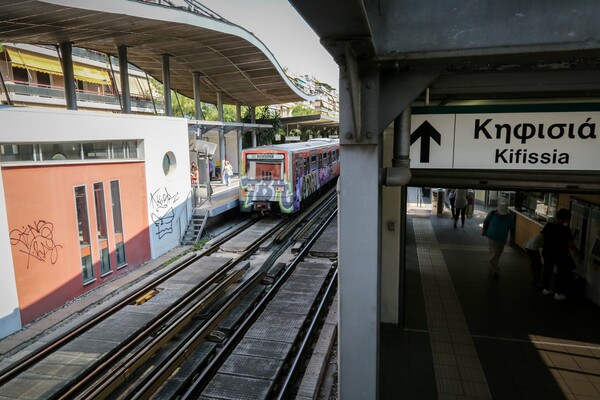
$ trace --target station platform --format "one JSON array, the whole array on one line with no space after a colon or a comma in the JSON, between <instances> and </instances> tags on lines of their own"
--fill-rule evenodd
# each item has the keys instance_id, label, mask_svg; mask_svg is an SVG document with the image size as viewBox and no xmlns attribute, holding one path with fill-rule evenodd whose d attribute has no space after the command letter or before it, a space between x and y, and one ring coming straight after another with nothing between
<instances>
[{"instance_id":1,"label":"station platform","mask_svg":"<svg viewBox=\"0 0 600 400\"><path fill-rule=\"evenodd\" d=\"M228 186L219 180L212 180L211 182L212 194L208 200L200 203L198 207L194 208L194 213L201 215L207 215L210 217L214 217L230 210L238 208L239 204L239 176L235 176L231 178L230 186Z\"/></svg>"},{"instance_id":2,"label":"station platform","mask_svg":"<svg viewBox=\"0 0 600 400\"><path fill-rule=\"evenodd\" d=\"M381 330L380 399L600 399L600 307L582 297L568 297L563 301L555 301L551 295L545 296L532 283L528 257L522 249L506 247L500 259L500 272L497 281L491 278L487 261L488 252L487 239L481 236L481 225L488 211L476 206L473 217L467 219L464 228L453 228L449 209L440 217L432 215L430 199L421 197L420 189L410 187L408 211L405 321L402 327L384 325Z\"/></svg>"}]
</instances>

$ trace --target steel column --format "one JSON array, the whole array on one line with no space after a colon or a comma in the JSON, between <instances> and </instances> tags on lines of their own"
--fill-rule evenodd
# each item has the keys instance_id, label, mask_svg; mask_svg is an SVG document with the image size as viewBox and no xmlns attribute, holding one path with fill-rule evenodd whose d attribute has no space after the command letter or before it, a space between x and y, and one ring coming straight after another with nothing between
<instances>
[{"instance_id":1,"label":"steel column","mask_svg":"<svg viewBox=\"0 0 600 400\"><path fill-rule=\"evenodd\" d=\"M226 155L225 148L225 129L222 125L219 129L219 143L220 163L220 167L221 183L225 184L224 173L224 163Z\"/></svg>"},{"instance_id":2,"label":"steel column","mask_svg":"<svg viewBox=\"0 0 600 400\"><path fill-rule=\"evenodd\" d=\"M217 91L217 105L218 117L218 121L224 122L223 101L223 93L219 91L218 93Z\"/></svg>"},{"instance_id":3,"label":"steel column","mask_svg":"<svg viewBox=\"0 0 600 400\"><path fill-rule=\"evenodd\" d=\"M67 109L72 110L77 110L77 100L72 55L72 44L68 42L64 42L59 44L61 56L64 81L64 86Z\"/></svg>"},{"instance_id":4,"label":"steel column","mask_svg":"<svg viewBox=\"0 0 600 400\"><path fill-rule=\"evenodd\" d=\"M127 51L127 47L123 45L118 46L118 50L119 68L121 84L122 108L122 112L127 114L131 113L131 100L129 83L128 64Z\"/></svg>"},{"instance_id":5,"label":"steel column","mask_svg":"<svg viewBox=\"0 0 600 400\"><path fill-rule=\"evenodd\" d=\"M170 71L170 58L169 54L163 54L162 59L163 84L164 88L164 107L166 116L172 116L171 92Z\"/></svg>"},{"instance_id":6,"label":"steel column","mask_svg":"<svg viewBox=\"0 0 600 400\"><path fill-rule=\"evenodd\" d=\"M198 121L202 119L201 104L201 97L200 76L200 72L193 72L193 83L194 101L195 117Z\"/></svg>"},{"instance_id":7,"label":"steel column","mask_svg":"<svg viewBox=\"0 0 600 400\"><path fill-rule=\"evenodd\" d=\"M238 173L240 172L241 162L241 155L243 147L242 140L242 138L243 128L237 128L236 132L237 136L237 157ZM239 123L243 122L242 121L241 109L241 105L240 103L236 103L236 121Z\"/></svg>"},{"instance_id":8,"label":"steel column","mask_svg":"<svg viewBox=\"0 0 600 400\"><path fill-rule=\"evenodd\" d=\"M377 126L377 113L365 112L378 107L378 74L375 70L360 74L353 70L351 79L343 69L340 81L340 132L346 140L342 140L340 154L342 169L339 182L339 230L339 294L340 298L339 317L339 397L345 400L378 399L380 300L380 271L381 261L379 253L381 242L380 206L381 194L379 173L380 169L380 144L377 138L378 132L372 129ZM352 109L361 108L361 121L357 125ZM365 89L351 92L351 87ZM355 129L360 129L362 133L358 135ZM350 101L350 95L354 95L354 101ZM362 143L356 143L357 136Z\"/></svg>"},{"instance_id":9,"label":"steel column","mask_svg":"<svg viewBox=\"0 0 600 400\"><path fill-rule=\"evenodd\" d=\"M254 106L251 106L250 109L251 123L254 124L256 123L256 110ZM253 128L252 131L252 147L257 147L257 132L256 128Z\"/></svg>"}]
</instances>

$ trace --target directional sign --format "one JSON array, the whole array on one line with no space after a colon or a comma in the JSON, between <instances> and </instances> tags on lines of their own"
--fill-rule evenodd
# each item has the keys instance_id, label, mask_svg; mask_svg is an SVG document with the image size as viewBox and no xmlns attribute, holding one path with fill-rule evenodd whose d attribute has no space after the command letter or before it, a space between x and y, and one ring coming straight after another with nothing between
<instances>
[{"instance_id":1,"label":"directional sign","mask_svg":"<svg viewBox=\"0 0 600 400\"><path fill-rule=\"evenodd\" d=\"M448 168L448 165L452 165L453 158L454 136L454 124L455 116L453 115L413 115L411 121L411 126L414 130L411 134L411 150L410 154L411 162L411 168Z\"/></svg>"},{"instance_id":2,"label":"directional sign","mask_svg":"<svg viewBox=\"0 0 600 400\"><path fill-rule=\"evenodd\" d=\"M600 170L600 111L576 111L570 112L479 113L441 114L413 114L411 121L411 168L509 169L546 170Z\"/></svg>"},{"instance_id":3,"label":"directional sign","mask_svg":"<svg viewBox=\"0 0 600 400\"><path fill-rule=\"evenodd\" d=\"M416 140L421 139L420 146L420 156L419 161L422 163L429 163L430 159L430 142L432 138L437 144L441 144L441 135L428 121L424 121L410 136L411 146Z\"/></svg>"}]
</instances>

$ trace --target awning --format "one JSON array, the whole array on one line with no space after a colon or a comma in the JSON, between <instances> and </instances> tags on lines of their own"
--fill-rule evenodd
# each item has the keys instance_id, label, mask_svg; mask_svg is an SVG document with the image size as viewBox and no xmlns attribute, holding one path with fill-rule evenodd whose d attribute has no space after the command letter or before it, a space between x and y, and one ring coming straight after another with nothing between
<instances>
[{"instance_id":1,"label":"awning","mask_svg":"<svg viewBox=\"0 0 600 400\"><path fill-rule=\"evenodd\" d=\"M6 48L12 63L13 67L23 68L56 75L63 75L62 67L58 58L54 58L47 56L20 51L8 48ZM78 64L74 64L73 66L75 79L104 85L110 84L110 78L108 73L104 70L90 66Z\"/></svg>"},{"instance_id":2,"label":"awning","mask_svg":"<svg viewBox=\"0 0 600 400\"><path fill-rule=\"evenodd\" d=\"M104 70L97 68L73 63L75 79L99 84L104 85L109 85L111 81L108 72Z\"/></svg>"},{"instance_id":3,"label":"awning","mask_svg":"<svg viewBox=\"0 0 600 400\"><path fill-rule=\"evenodd\" d=\"M130 94L136 96L134 95L141 96L149 96L149 89L147 81L145 79L135 76L129 75L129 86ZM115 72L114 80L117 86L121 91L121 82L119 73Z\"/></svg>"}]
</instances>

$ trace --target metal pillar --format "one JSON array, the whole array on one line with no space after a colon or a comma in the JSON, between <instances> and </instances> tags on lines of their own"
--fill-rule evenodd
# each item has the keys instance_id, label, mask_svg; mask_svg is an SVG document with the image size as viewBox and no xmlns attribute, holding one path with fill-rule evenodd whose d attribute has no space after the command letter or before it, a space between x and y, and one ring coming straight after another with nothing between
<instances>
[{"instance_id":1,"label":"metal pillar","mask_svg":"<svg viewBox=\"0 0 600 400\"><path fill-rule=\"evenodd\" d=\"M400 253L398 246L402 232L401 225L402 217L400 209L398 205L401 200L401 188L397 186L383 185L381 193L381 247L380 251L381 257L381 320L383 323L394 324L398 324L398 299ZM393 155L393 143L394 133L392 129L385 129L383 136L384 143L382 147L383 159L383 168L391 168Z\"/></svg>"},{"instance_id":2,"label":"metal pillar","mask_svg":"<svg viewBox=\"0 0 600 400\"><path fill-rule=\"evenodd\" d=\"M75 81L72 57L72 44L68 42L64 42L59 44L61 56L64 81L64 86L67 109L72 110L77 110L77 102Z\"/></svg>"},{"instance_id":3,"label":"metal pillar","mask_svg":"<svg viewBox=\"0 0 600 400\"><path fill-rule=\"evenodd\" d=\"M256 123L256 110L254 106L251 106L250 109L251 123L254 124ZM257 147L257 132L256 128L253 128L252 131L252 147Z\"/></svg>"},{"instance_id":4,"label":"metal pillar","mask_svg":"<svg viewBox=\"0 0 600 400\"><path fill-rule=\"evenodd\" d=\"M219 143L220 163L220 167L221 183L224 184L225 182L224 173L225 151L225 129L222 125L219 129Z\"/></svg>"},{"instance_id":5,"label":"metal pillar","mask_svg":"<svg viewBox=\"0 0 600 400\"><path fill-rule=\"evenodd\" d=\"M381 147L377 125L379 101L378 72L368 71L359 76L355 71L356 64L343 69L340 81L340 120L341 146L340 157L342 169L338 183L339 189L338 241L339 245L339 353L339 398L346 400L378 399L380 300L380 258L381 226L380 205L381 193L379 173L380 169L380 151Z\"/></svg>"},{"instance_id":6,"label":"metal pillar","mask_svg":"<svg viewBox=\"0 0 600 400\"><path fill-rule=\"evenodd\" d=\"M218 117L218 121L224 122L223 100L223 93L221 92L217 92L217 105Z\"/></svg>"},{"instance_id":7,"label":"metal pillar","mask_svg":"<svg viewBox=\"0 0 600 400\"><path fill-rule=\"evenodd\" d=\"M236 129L237 139L237 154L238 158L237 159L238 173L240 172L241 162L241 154L243 149L242 138L243 129L240 127ZM242 121L241 109L241 105L240 103L236 103L236 121L239 123L243 122Z\"/></svg>"},{"instance_id":8,"label":"metal pillar","mask_svg":"<svg viewBox=\"0 0 600 400\"><path fill-rule=\"evenodd\" d=\"M193 72L193 85L194 101L195 117L198 121L202 119L201 104L201 99L200 76L200 72Z\"/></svg>"},{"instance_id":9,"label":"metal pillar","mask_svg":"<svg viewBox=\"0 0 600 400\"><path fill-rule=\"evenodd\" d=\"M131 100L129 82L128 66L127 49L126 45L118 46L118 53L120 76L121 85L122 107L122 112L127 114L131 113Z\"/></svg>"},{"instance_id":10,"label":"metal pillar","mask_svg":"<svg viewBox=\"0 0 600 400\"><path fill-rule=\"evenodd\" d=\"M166 116L172 116L171 92L170 71L170 65L169 61L170 56L167 54L163 54L162 58L162 62L164 94L164 107Z\"/></svg>"}]
</instances>

